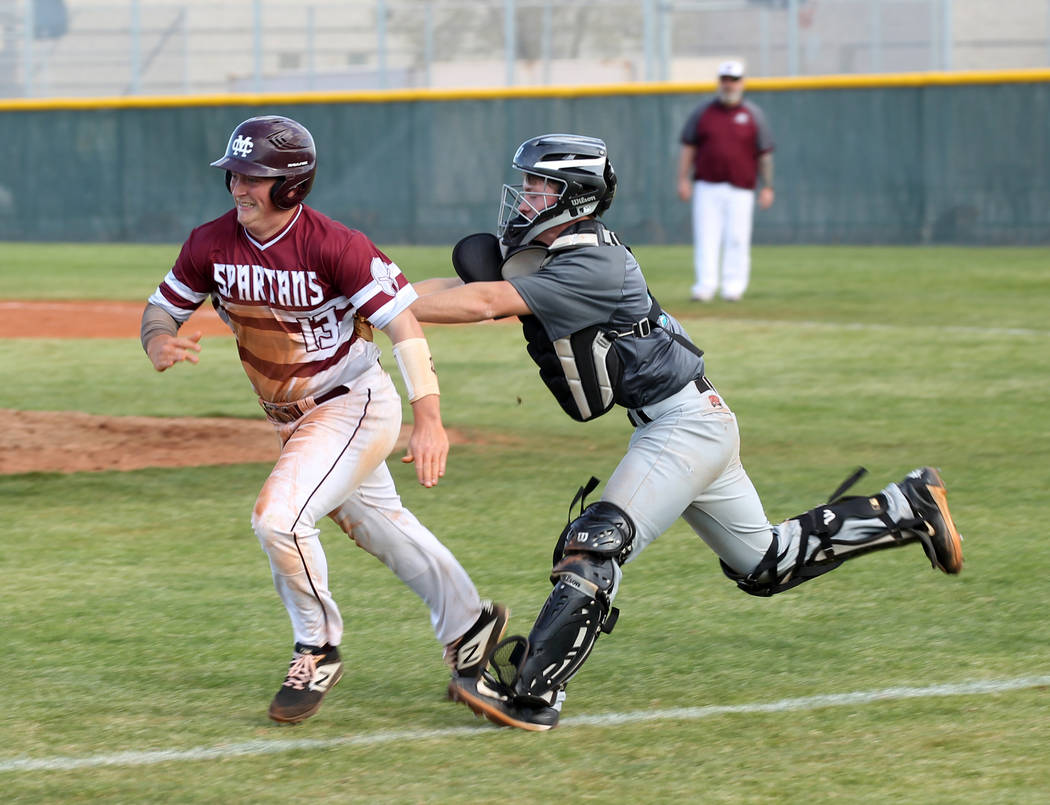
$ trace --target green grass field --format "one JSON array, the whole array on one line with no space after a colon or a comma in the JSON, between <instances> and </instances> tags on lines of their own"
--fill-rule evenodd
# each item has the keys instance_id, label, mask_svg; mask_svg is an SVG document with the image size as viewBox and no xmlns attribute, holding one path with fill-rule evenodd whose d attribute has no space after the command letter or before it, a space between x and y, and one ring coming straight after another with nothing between
<instances>
[{"instance_id":1,"label":"green grass field","mask_svg":"<svg viewBox=\"0 0 1050 805\"><path fill-rule=\"evenodd\" d=\"M858 492L873 491L922 463L941 467L965 545L966 566L958 578L934 572L917 546L869 556L771 600L748 597L721 575L715 555L679 523L627 568L619 596L620 621L572 683L561 726L546 735L499 730L444 699L446 672L423 605L389 571L324 523L332 585L347 622L347 674L315 718L291 728L268 723L265 707L285 674L291 631L248 519L268 464L129 472L0 476L0 560L4 581L0 615L8 666L3 695L0 783L6 802L279 802L476 803L592 801L737 803L786 802L1043 803L1049 790L1050 560L1043 518L1050 479L1050 333L1045 250L756 247L752 288L743 303L689 304L689 250L671 247L636 249L657 298L682 321L707 353L708 374L740 417L743 459L774 522L817 504L859 463L871 470ZM550 552L576 488L592 474L607 479L630 434L622 411L581 426L563 415L537 378L516 326L427 328L441 377L446 424L470 433L470 443L454 447L447 476L435 490L417 486L412 468L390 461L405 501L455 552L484 594L512 605L511 631L526 632L547 594ZM229 339L210 339L201 365L153 373L136 340L0 342L0 408L73 409L99 414L259 416ZM0 245L0 298L145 299L171 264L176 247ZM446 273L448 249L390 247L387 251L413 279Z\"/></svg>"}]
</instances>

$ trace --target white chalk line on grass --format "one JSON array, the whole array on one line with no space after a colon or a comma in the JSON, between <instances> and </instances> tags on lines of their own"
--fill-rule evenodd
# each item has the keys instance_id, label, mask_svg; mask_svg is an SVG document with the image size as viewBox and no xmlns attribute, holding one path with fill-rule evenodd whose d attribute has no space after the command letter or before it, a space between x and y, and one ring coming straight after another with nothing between
<instances>
[{"instance_id":1,"label":"white chalk line on grass","mask_svg":"<svg viewBox=\"0 0 1050 805\"><path fill-rule=\"evenodd\" d=\"M133 751L77 757L12 758L0 761L0 772L37 771L64 771L107 766L143 766L184 761L196 761L244 756L255 756L347 746L375 746L392 743L466 737L492 737L491 725L422 730L384 731L324 739L259 740L184 749ZM614 726L622 724L677 720L698 720L726 714L774 713L867 704L872 702L965 695L983 695L1050 686L1050 675L998 680L988 680L918 687L893 687L885 689L784 699L773 702L664 709L564 718L558 728L559 732L583 726Z\"/></svg>"}]
</instances>

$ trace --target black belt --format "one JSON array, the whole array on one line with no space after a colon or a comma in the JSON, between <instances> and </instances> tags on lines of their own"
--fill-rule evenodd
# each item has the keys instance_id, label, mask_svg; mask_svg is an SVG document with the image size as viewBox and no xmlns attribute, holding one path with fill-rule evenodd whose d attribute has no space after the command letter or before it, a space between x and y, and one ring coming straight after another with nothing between
<instances>
[{"instance_id":1,"label":"black belt","mask_svg":"<svg viewBox=\"0 0 1050 805\"><path fill-rule=\"evenodd\" d=\"M648 424L654 420L649 417L640 409L628 409L627 414L632 426L637 427L643 424ZM712 386L705 376L701 376L692 381L700 393L713 390Z\"/></svg>"},{"instance_id":2,"label":"black belt","mask_svg":"<svg viewBox=\"0 0 1050 805\"><path fill-rule=\"evenodd\" d=\"M314 399L315 404L318 405L344 395L350 392L350 388L344 385L340 385L335 387L329 391L322 394ZM709 384L706 388L710 389Z\"/></svg>"},{"instance_id":3,"label":"black belt","mask_svg":"<svg viewBox=\"0 0 1050 805\"><path fill-rule=\"evenodd\" d=\"M282 404L271 403L260 399L260 404L270 419L277 422L286 423L297 421L309 411L326 402L349 393L350 389L344 385L340 385L318 396L290 403Z\"/></svg>"}]
</instances>

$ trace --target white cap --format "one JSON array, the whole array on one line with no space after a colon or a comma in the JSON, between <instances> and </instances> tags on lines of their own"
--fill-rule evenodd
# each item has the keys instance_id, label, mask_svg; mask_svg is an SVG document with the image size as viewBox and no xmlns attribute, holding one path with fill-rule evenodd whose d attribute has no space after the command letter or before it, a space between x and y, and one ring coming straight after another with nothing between
<instances>
[{"instance_id":1,"label":"white cap","mask_svg":"<svg viewBox=\"0 0 1050 805\"><path fill-rule=\"evenodd\" d=\"M721 63L718 68L718 77L728 77L738 79L744 77L744 66L742 62L735 60L729 60Z\"/></svg>"}]
</instances>

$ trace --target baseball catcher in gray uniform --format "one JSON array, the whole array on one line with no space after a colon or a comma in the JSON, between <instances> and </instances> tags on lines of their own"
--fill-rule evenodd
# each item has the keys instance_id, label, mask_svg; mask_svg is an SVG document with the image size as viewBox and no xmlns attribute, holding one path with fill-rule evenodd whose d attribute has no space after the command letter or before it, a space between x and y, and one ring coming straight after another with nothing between
<instances>
[{"instance_id":1,"label":"baseball catcher in gray uniform","mask_svg":"<svg viewBox=\"0 0 1050 805\"><path fill-rule=\"evenodd\" d=\"M568 415L583 422L623 405L634 428L626 453L611 476L599 501L583 507L595 478L576 494L581 510L556 540L551 577L554 588L527 637L508 637L494 651L482 676L453 676L449 695L499 724L540 731L557 725L566 686L590 653L599 634L611 631L619 611L613 606L623 567L680 517L716 552L726 575L747 593L769 597L831 570L860 554L918 542L935 569L958 574L962 565L961 539L948 509L944 484L937 470L923 466L871 496L843 496L864 470L848 478L826 503L776 525L769 523L758 495L739 458L739 436L735 414L704 373L703 353L653 298L633 253L597 219L613 201L616 179L603 140L568 134L549 134L529 139L517 149L512 166L524 175L521 186L504 185L498 235L470 235L455 246L453 260L458 276L415 283L420 298L410 308L420 322L473 322L514 315L521 319L529 355L540 368L540 376Z\"/></svg>"}]
</instances>

